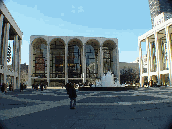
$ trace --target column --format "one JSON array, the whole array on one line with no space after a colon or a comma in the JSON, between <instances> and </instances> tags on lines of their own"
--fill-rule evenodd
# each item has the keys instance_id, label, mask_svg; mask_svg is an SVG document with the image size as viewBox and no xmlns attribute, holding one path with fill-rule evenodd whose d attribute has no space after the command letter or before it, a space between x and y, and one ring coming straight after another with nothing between
<instances>
[{"instance_id":1,"label":"column","mask_svg":"<svg viewBox=\"0 0 172 129\"><path fill-rule=\"evenodd\" d=\"M68 84L68 60L67 62L68 56L68 44L66 44L65 47L65 86L67 82Z\"/></svg>"},{"instance_id":2,"label":"column","mask_svg":"<svg viewBox=\"0 0 172 129\"><path fill-rule=\"evenodd\" d=\"M117 59L117 48L113 49L112 53L113 63L112 61L112 66L111 66L113 69L114 74L117 78L118 77L117 74L117 62L118 64Z\"/></svg>"},{"instance_id":3,"label":"column","mask_svg":"<svg viewBox=\"0 0 172 129\"><path fill-rule=\"evenodd\" d=\"M86 48L85 43L82 48L82 53L83 51L82 55L83 59L82 57L83 61L82 59L82 67L83 65L82 70L83 83L87 82L86 81L86 59L85 54L86 56L85 51L85 46Z\"/></svg>"},{"instance_id":4,"label":"column","mask_svg":"<svg viewBox=\"0 0 172 129\"><path fill-rule=\"evenodd\" d=\"M117 46L117 75L119 83L120 83L120 75L119 62L119 51Z\"/></svg>"},{"instance_id":5,"label":"column","mask_svg":"<svg viewBox=\"0 0 172 129\"><path fill-rule=\"evenodd\" d=\"M19 44L18 47L19 51L18 56L18 87L16 88L20 88L20 71L21 57L21 50L22 40L19 40ZM17 37L18 37L18 36L17 35Z\"/></svg>"},{"instance_id":6,"label":"column","mask_svg":"<svg viewBox=\"0 0 172 129\"><path fill-rule=\"evenodd\" d=\"M18 57L19 49L18 51L19 46L18 35L16 35L14 36L15 48L15 67L14 74L15 72L14 81L14 89L15 89L20 87L19 83L20 85L19 79L19 75L16 79L16 73L18 76L18 63L19 61ZM18 85L17 83L18 81Z\"/></svg>"},{"instance_id":7,"label":"column","mask_svg":"<svg viewBox=\"0 0 172 129\"><path fill-rule=\"evenodd\" d=\"M160 58L160 53L159 49L160 47L160 43L158 39L158 34L159 33L155 32L155 39L156 49L156 53L157 67L156 73L157 72L158 85L160 85L160 61L159 58L160 60L159 56Z\"/></svg>"},{"instance_id":8,"label":"column","mask_svg":"<svg viewBox=\"0 0 172 129\"><path fill-rule=\"evenodd\" d=\"M13 47L13 55L14 53L13 57L14 61L13 64L14 62L13 66L14 70L13 68L14 72L14 78L13 76L14 80L14 84L13 82L14 89L16 89L16 70L17 64L16 66L17 60L16 61L17 57L16 59L17 51L16 53L17 49L16 46L17 42L17 38L16 40L17 36L15 34L14 38Z\"/></svg>"},{"instance_id":9,"label":"column","mask_svg":"<svg viewBox=\"0 0 172 129\"><path fill-rule=\"evenodd\" d=\"M49 87L50 85L50 78L49 80L50 76L50 45L48 43L47 48L47 81Z\"/></svg>"},{"instance_id":10,"label":"column","mask_svg":"<svg viewBox=\"0 0 172 129\"><path fill-rule=\"evenodd\" d=\"M171 64L172 66L171 57L171 38L169 28L169 26L166 26L166 36L168 48L168 52L167 50L168 54L168 60L169 74L169 82L170 82L169 84L171 87L172 83L172 68Z\"/></svg>"},{"instance_id":11,"label":"column","mask_svg":"<svg viewBox=\"0 0 172 129\"><path fill-rule=\"evenodd\" d=\"M9 23L5 23L4 32L4 37L3 42L4 46L3 44L4 57L4 61L3 59L4 63L4 82L6 85L6 80L7 66L7 52L8 46L9 32L9 28L10 24Z\"/></svg>"},{"instance_id":12,"label":"column","mask_svg":"<svg viewBox=\"0 0 172 129\"><path fill-rule=\"evenodd\" d=\"M149 54L151 54L150 61L150 72L152 72L153 68L153 47L151 42L150 45L150 49L151 53Z\"/></svg>"},{"instance_id":13,"label":"column","mask_svg":"<svg viewBox=\"0 0 172 129\"><path fill-rule=\"evenodd\" d=\"M98 77L100 78L101 77L100 72L100 50L98 50Z\"/></svg>"},{"instance_id":14,"label":"column","mask_svg":"<svg viewBox=\"0 0 172 129\"><path fill-rule=\"evenodd\" d=\"M1 41L1 36L3 29L2 31L3 18L3 14L0 14L0 60L0 65L2 65L2 57L3 59L2 55L2 51L1 44L2 43L4 42L1 42L2 40ZM1 75L0 74L0 76L1 76Z\"/></svg>"},{"instance_id":15,"label":"column","mask_svg":"<svg viewBox=\"0 0 172 129\"><path fill-rule=\"evenodd\" d=\"M143 69L142 64L142 52L141 45L141 41L138 41L139 43L138 42L139 46L139 61L140 75L140 87L144 86L143 85L143 83L142 78L143 80L142 75L142 71L143 73L142 67Z\"/></svg>"},{"instance_id":16,"label":"column","mask_svg":"<svg viewBox=\"0 0 172 129\"><path fill-rule=\"evenodd\" d=\"M29 45L29 60L28 73L28 86L31 86L32 85L31 78L31 55L33 55L33 53L31 53L31 42Z\"/></svg>"},{"instance_id":17,"label":"column","mask_svg":"<svg viewBox=\"0 0 172 129\"><path fill-rule=\"evenodd\" d=\"M103 74L103 53L102 46L100 46L100 75L102 78Z\"/></svg>"},{"instance_id":18,"label":"column","mask_svg":"<svg viewBox=\"0 0 172 129\"><path fill-rule=\"evenodd\" d=\"M149 43L149 39L150 38L146 37L146 44L147 58L147 67L148 79L148 83L150 80L150 63L149 65L150 61L150 54Z\"/></svg>"},{"instance_id":19,"label":"column","mask_svg":"<svg viewBox=\"0 0 172 129\"><path fill-rule=\"evenodd\" d=\"M95 53L95 73L99 72L97 70L97 57Z\"/></svg>"}]
</instances>

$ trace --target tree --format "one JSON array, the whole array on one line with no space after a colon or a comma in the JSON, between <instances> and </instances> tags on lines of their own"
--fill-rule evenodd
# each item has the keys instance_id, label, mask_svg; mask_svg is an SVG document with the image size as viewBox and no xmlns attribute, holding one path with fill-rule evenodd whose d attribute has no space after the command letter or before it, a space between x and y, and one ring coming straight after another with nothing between
<instances>
[{"instance_id":1,"label":"tree","mask_svg":"<svg viewBox=\"0 0 172 129\"><path fill-rule=\"evenodd\" d=\"M130 83L139 83L139 79L140 75L139 77L140 72L139 74L139 69L135 68L136 69L132 68L128 68L124 67L124 68L120 70L120 80L121 84Z\"/></svg>"}]
</instances>

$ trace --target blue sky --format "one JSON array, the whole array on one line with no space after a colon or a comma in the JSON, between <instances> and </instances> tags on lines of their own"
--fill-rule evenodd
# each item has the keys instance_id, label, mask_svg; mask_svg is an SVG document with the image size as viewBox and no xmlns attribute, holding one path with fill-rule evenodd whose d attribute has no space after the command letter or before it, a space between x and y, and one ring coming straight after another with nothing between
<instances>
[{"instance_id":1,"label":"blue sky","mask_svg":"<svg viewBox=\"0 0 172 129\"><path fill-rule=\"evenodd\" d=\"M135 60L139 57L138 44L138 37L146 32L151 29L151 20L149 7L148 0L99 0L88 0L84 1L78 0L51 0L47 1L43 0L5 0L6 5L13 17L23 33L23 41L21 54L21 63L29 64L29 53L30 35L65 36L76 36L95 37L118 38L119 60L121 62L131 62ZM143 45L143 54L145 54L145 48Z\"/></svg>"}]
</instances>

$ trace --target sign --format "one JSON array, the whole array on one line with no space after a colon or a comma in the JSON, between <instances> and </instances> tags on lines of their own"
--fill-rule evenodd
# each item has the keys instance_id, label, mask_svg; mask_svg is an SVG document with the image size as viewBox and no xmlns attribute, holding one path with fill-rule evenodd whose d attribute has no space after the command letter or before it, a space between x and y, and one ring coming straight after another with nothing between
<instances>
[{"instance_id":1,"label":"sign","mask_svg":"<svg viewBox=\"0 0 172 129\"><path fill-rule=\"evenodd\" d=\"M154 27L156 27L156 26L161 24L164 23L165 19L164 13L162 13L160 14L154 18Z\"/></svg>"}]
</instances>

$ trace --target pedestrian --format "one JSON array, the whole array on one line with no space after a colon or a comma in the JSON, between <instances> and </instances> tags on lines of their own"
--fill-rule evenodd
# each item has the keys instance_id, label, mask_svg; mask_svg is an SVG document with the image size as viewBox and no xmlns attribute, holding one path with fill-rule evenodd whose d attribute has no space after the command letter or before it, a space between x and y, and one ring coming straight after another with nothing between
<instances>
[{"instance_id":1,"label":"pedestrian","mask_svg":"<svg viewBox=\"0 0 172 129\"><path fill-rule=\"evenodd\" d=\"M24 87L22 82L21 84L20 82L20 93L22 91L23 93L23 87Z\"/></svg>"},{"instance_id":2,"label":"pedestrian","mask_svg":"<svg viewBox=\"0 0 172 129\"><path fill-rule=\"evenodd\" d=\"M12 91L12 87L11 82L9 86L9 91Z\"/></svg>"},{"instance_id":3,"label":"pedestrian","mask_svg":"<svg viewBox=\"0 0 172 129\"><path fill-rule=\"evenodd\" d=\"M44 86L42 82L40 86L41 91L43 91L43 88Z\"/></svg>"},{"instance_id":4,"label":"pedestrian","mask_svg":"<svg viewBox=\"0 0 172 129\"><path fill-rule=\"evenodd\" d=\"M5 89L5 83L3 83L1 89L2 93L4 93Z\"/></svg>"},{"instance_id":5,"label":"pedestrian","mask_svg":"<svg viewBox=\"0 0 172 129\"><path fill-rule=\"evenodd\" d=\"M36 89L38 92L38 88L39 84L36 85Z\"/></svg>"},{"instance_id":6,"label":"pedestrian","mask_svg":"<svg viewBox=\"0 0 172 129\"><path fill-rule=\"evenodd\" d=\"M67 94L69 94L69 89L70 83L67 83L65 87L67 91Z\"/></svg>"},{"instance_id":7,"label":"pedestrian","mask_svg":"<svg viewBox=\"0 0 172 129\"><path fill-rule=\"evenodd\" d=\"M76 96L77 98L76 91L74 85L70 85L69 87L69 91L70 105L70 109L75 109L76 107ZM74 101L74 102L73 103L73 101Z\"/></svg>"},{"instance_id":8,"label":"pedestrian","mask_svg":"<svg viewBox=\"0 0 172 129\"><path fill-rule=\"evenodd\" d=\"M5 94L7 91L7 89L8 85L4 83L4 88Z\"/></svg>"},{"instance_id":9,"label":"pedestrian","mask_svg":"<svg viewBox=\"0 0 172 129\"><path fill-rule=\"evenodd\" d=\"M32 86L32 90L35 89L35 83L33 83Z\"/></svg>"}]
</instances>

